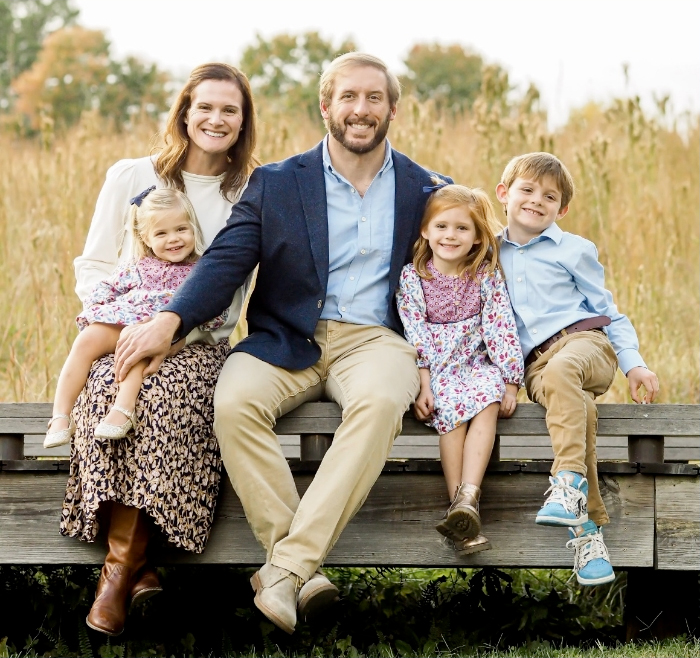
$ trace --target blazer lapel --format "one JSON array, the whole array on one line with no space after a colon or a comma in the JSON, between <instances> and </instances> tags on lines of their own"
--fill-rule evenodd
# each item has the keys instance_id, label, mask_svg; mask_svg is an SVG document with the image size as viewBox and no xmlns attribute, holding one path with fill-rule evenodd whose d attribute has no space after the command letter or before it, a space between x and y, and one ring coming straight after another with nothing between
<instances>
[{"instance_id":1,"label":"blazer lapel","mask_svg":"<svg viewBox=\"0 0 700 658\"><path fill-rule=\"evenodd\" d=\"M395 206L394 231L390 270L390 282L398 282L401 269L405 263L406 254L410 252L411 246L418 228L418 221L416 217L416 211L419 206L419 200L418 195L422 192L416 170L411 160L392 149L392 154L395 173Z\"/></svg>"},{"instance_id":2,"label":"blazer lapel","mask_svg":"<svg viewBox=\"0 0 700 658\"><path fill-rule=\"evenodd\" d=\"M327 206L322 157L322 143L302 155L299 160L300 167L296 170L297 181L308 232L311 249L321 288L325 291L327 287L329 262L329 246Z\"/></svg>"}]
</instances>

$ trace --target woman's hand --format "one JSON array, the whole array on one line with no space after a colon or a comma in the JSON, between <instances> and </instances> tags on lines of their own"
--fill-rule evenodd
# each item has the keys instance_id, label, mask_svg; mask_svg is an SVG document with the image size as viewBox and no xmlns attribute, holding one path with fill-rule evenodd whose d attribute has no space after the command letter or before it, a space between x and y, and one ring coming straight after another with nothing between
<instances>
[{"instance_id":1,"label":"woman's hand","mask_svg":"<svg viewBox=\"0 0 700 658\"><path fill-rule=\"evenodd\" d=\"M517 406L517 402L516 395L517 397L518 386L514 384L505 384L506 390L500 405L498 416L500 418L509 418L514 412Z\"/></svg>"},{"instance_id":2,"label":"woman's hand","mask_svg":"<svg viewBox=\"0 0 700 658\"><path fill-rule=\"evenodd\" d=\"M165 311L157 314L152 321L133 325L122 330L117 345L115 353L115 370L117 381L121 382L125 378L132 366L145 358L150 358L150 363L143 373L144 378L156 372L167 355L171 348L172 339L181 324L181 318L175 313Z\"/></svg>"},{"instance_id":3,"label":"woman's hand","mask_svg":"<svg viewBox=\"0 0 700 658\"><path fill-rule=\"evenodd\" d=\"M169 357L170 357L178 353L186 344L186 338L182 338L176 343L172 345L167 355Z\"/></svg>"},{"instance_id":4,"label":"woman's hand","mask_svg":"<svg viewBox=\"0 0 700 658\"><path fill-rule=\"evenodd\" d=\"M418 420L425 422L430 418L434 410L434 398L430 384L430 377L428 369L422 368L419 371L421 384L420 391L414 403L414 414Z\"/></svg>"}]
</instances>

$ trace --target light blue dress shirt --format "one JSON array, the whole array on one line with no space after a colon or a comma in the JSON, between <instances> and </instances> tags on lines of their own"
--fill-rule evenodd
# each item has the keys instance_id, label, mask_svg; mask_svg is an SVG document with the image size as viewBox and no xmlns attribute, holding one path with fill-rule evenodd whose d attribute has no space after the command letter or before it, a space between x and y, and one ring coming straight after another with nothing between
<instances>
[{"instance_id":1,"label":"light blue dress shirt","mask_svg":"<svg viewBox=\"0 0 700 658\"><path fill-rule=\"evenodd\" d=\"M507 228L502 235L500 255L515 316L523 353L525 357L537 346L562 329L582 319L603 315L611 317L611 324L604 328L616 352L621 370L626 373L635 366L647 367L640 354L637 335L629 319L618 311L611 294L604 286L604 267L599 263L596 246L585 238L562 231L556 223L523 246L508 239Z\"/></svg>"},{"instance_id":2,"label":"light blue dress shirt","mask_svg":"<svg viewBox=\"0 0 700 658\"><path fill-rule=\"evenodd\" d=\"M340 175L332 166L326 137L323 142L323 163L327 203L329 243L329 273L325 303L320 318L363 325L381 325L385 323L390 301L389 276L393 240L395 201L395 177L390 145L387 139L383 165L362 197L347 179Z\"/></svg>"}]
</instances>

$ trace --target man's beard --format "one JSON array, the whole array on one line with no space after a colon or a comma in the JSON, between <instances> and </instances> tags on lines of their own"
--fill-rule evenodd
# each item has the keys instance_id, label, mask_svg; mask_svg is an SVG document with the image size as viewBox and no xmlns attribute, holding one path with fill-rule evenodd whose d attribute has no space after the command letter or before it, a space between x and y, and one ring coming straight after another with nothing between
<instances>
[{"instance_id":1,"label":"man's beard","mask_svg":"<svg viewBox=\"0 0 700 658\"><path fill-rule=\"evenodd\" d=\"M391 119L391 115L389 112L383 122L378 125L372 140L366 144L358 145L351 142L346 138L346 130L345 125L336 122L331 113L328 119L328 126L330 134L345 148L349 151L356 154L362 154L367 153L375 149L385 138L388 132Z\"/></svg>"}]
</instances>

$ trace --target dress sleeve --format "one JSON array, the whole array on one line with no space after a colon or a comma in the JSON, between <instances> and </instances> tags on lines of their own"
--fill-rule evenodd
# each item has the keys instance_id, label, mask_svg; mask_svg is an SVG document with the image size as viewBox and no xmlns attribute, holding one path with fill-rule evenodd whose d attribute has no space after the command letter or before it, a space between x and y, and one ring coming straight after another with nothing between
<instances>
[{"instance_id":1,"label":"dress sleeve","mask_svg":"<svg viewBox=\"0 0 700 658\"><path fill-rule=\"evenodd\" d=\"M83 305L85 309L98 305L105 305L113 302L122 295L138 287L141 283L141 277L139 273L135 262L133 261L120 266L106 279L97 283L89 294L83 299Z\"/></svg>"},{"instance_id":2,"label":"dress sleeve","mask_svg":"<svg viewBox=\"0 0 700 658\"><path fill-rule=\"evenodd\" d=\"M524 374L524 363L516 325L505 281L501 272L497 269L494 273L485 274L481 283L482 309L482 322L481 327L483 339L489 356L492 362L500 369L504 382L508 384L522 385Z\"/></svg>"},{"instance_id":3,"label":"dress sleeve","mask_svg":"<svg viewBox=\"0 0 700 658\"><path fill-rule=\"evenodd\" d=\"M74 260L74 266L76 278L76 293L83 302L95 285L110 276L119 262L119 251L125 239L125 231L129 210L129 199L136 194L132 191L139 187L143 175L140 171L140 164L138 160L121 160L113 165L107 172L105 182L99 194L82 254Z\"/></svg>"},{"instance_id":4,"label":"dress sleeve","mask_svg":"<svg viewBox=\"0 0 700 658\"><path fill-rule=\"evenodd\" d=\"M430 368L430 357L434 352L434 348L432 335L427 325L427 314L426 305L419 277L412 265L408 265L402 269L397 297L397 307L404 329L407 341L415 347L418 353L417 364L418 368Z\"/></svg>"}]
</instances>

